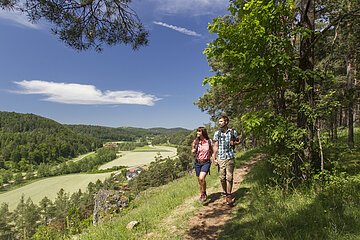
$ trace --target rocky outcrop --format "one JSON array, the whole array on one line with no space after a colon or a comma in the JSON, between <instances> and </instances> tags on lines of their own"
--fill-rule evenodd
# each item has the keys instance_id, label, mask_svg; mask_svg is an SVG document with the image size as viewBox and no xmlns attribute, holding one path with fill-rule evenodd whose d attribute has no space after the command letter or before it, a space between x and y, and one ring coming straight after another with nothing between
<instances>
[{"instance_id":1,"label":"rocky outcrop","mask_svg":"<svg viewBox=\"0 0 360 240\"><path fill-rule=\"evenodd\" d=\"M135 228L139 223L138 221L132 221L128 223L126 227L127 229L131 230Z\"/></svg>"},{"instance_id":2,"label":"rocky outcrop","mask_svg":"<svg viewBox=\"0 0 360 240\"><path fill-rule=\"evenodd\" d=\"M106 219L112 218L111 217L111 216L118 213L123 209L127 207L129 203L129 199L128 198L124 193L123 191L108 190L100 189L95 196L95 200L93 216L93 224L96 225L102 222Z\"/></svg>"}]
</instances>

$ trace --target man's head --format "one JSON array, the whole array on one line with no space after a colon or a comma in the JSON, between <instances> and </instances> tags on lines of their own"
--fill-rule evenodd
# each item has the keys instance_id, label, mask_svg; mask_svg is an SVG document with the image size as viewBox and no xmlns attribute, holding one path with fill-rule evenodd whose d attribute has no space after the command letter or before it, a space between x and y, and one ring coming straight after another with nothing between
<instances>
[{"instance_id":1,"label":"man's head","mask_svg":"<svg viewBox=\"0 0 360 240\"><path fill-rule=\"evenodd\" d=\"M218 119L218 123L221 129L222 128L227 127L227 126L229 122L229 118L226 116L222 116Z\"/></svg>"}]
</instances>

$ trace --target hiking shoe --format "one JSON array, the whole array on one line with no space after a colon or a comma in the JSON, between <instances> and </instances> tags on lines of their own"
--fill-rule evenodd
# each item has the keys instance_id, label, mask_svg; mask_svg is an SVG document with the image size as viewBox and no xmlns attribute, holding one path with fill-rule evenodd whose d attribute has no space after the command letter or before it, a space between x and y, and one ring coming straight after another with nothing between
<instances>
[{"instance_id":1,"label":"hiking shoe","mask_svg":"<svg viewBox=\"0 0 360 240\"><path fill-rule=\"evenodd\" d=\"M226 196L226 204L228 205L232 205L234 201L234 200L231 196L230 194Z\"/></svg>"},{"instance_id":2,"label":"hiking shoe","mask_svg":"<svg viewBox=\"0 0 360 240\"><path fill-rule=\"evenodd\" d=\"M200 204L201 203L205 202L207 197L205 193L201 193L201 195L199 199Z\"/></svg>"}]
</instances>

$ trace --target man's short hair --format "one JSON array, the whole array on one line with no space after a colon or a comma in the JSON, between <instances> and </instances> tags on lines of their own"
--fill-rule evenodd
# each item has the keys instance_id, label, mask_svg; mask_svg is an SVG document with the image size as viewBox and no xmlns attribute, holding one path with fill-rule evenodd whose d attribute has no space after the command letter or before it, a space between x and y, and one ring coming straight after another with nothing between
<instances>
[{"instance_id":1,"label":"man's short hair","mask_svg":"<svg viewBox=\"0 0 360 240\"><path fill-rule=\"evenodd\" d=\"M219 117L219 121L221 119L225 120L226 123L229 123L229 118L225 115L223 115Z\"/></svg>"}]
</instances>

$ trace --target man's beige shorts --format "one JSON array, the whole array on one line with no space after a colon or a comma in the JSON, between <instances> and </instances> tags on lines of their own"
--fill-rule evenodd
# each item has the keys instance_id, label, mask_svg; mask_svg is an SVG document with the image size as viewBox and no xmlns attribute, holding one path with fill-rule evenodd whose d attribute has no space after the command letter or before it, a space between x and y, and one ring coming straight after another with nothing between
<instances>
[{"instance_id":1,"label":"man's beige shorts","mask_svg":"<svg viewBox=\"0 0 360 240\"><path fill-rule=\"evenodd\" d=\"M234 159L229 159L225 160L219 159L218 162L220 169L220 180L223 181L227 181L232 182L233 178L234 166L235 166L234 161Z\"/></svg>"}]
</instances>

